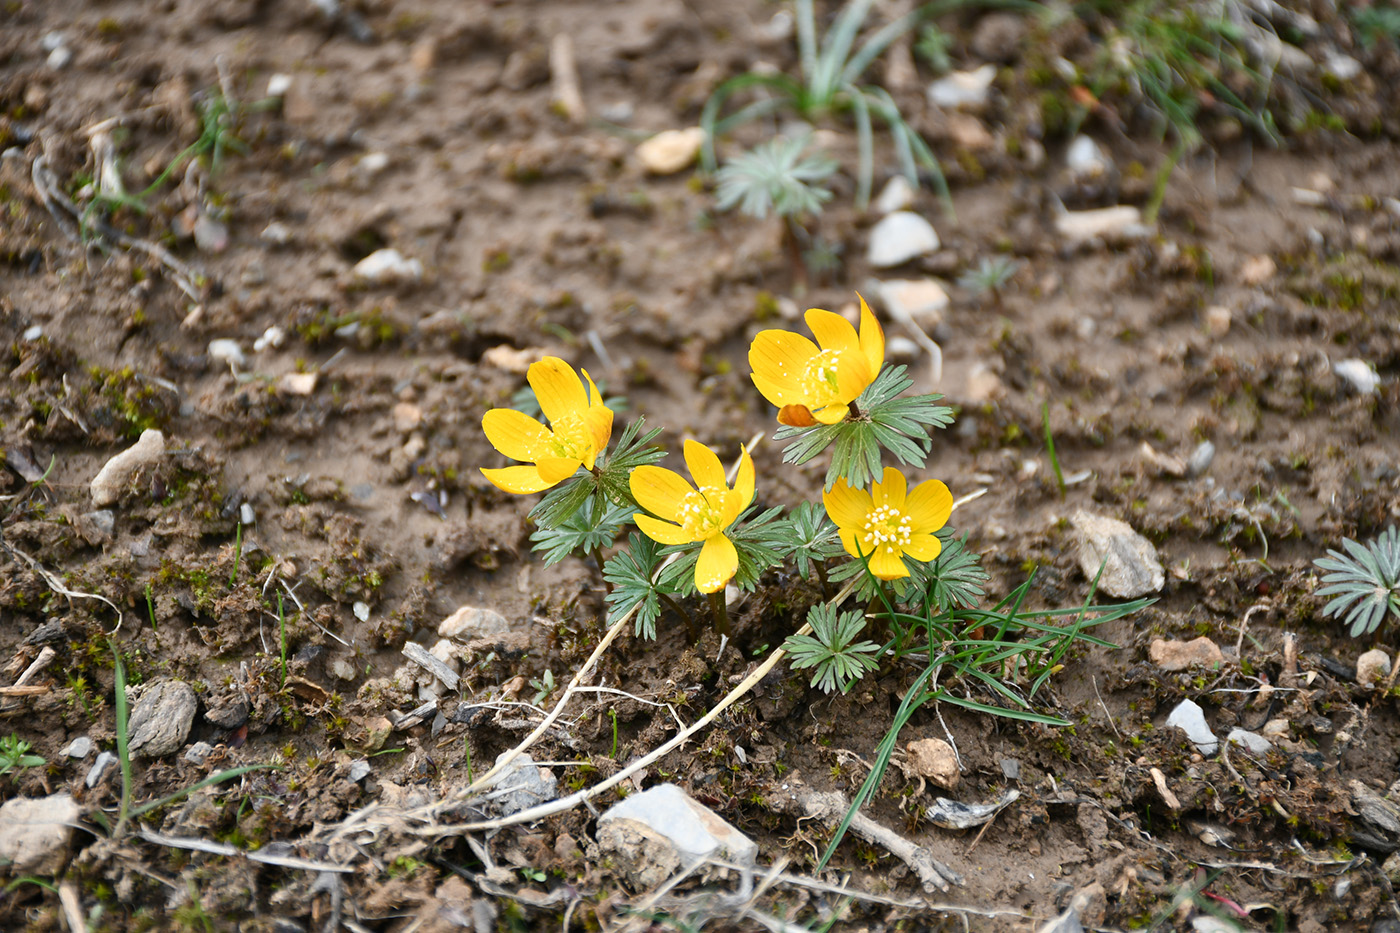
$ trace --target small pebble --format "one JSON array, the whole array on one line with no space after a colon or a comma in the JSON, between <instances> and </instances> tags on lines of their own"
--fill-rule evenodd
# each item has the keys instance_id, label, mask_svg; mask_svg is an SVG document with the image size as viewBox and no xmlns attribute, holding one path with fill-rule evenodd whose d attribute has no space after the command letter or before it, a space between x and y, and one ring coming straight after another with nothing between
<instances>
[{"instance_id":1,"label":"small pebble","mask_svg":"<svg viewBox=\"0 0 1400 933\"><path fill-rule=\"evenodd\" d=\"M1227 736L1227 743L1242 745L1255 755L1263 755L1273 748L1272 744L1265 738L1253 732L1237 728L1231 730Z\"/></svg>"},{"instance_id":2,"label":"small pebble","mask_svg":"<svg viewBox=\"0 0 1400 933\"><path fill-rule=\"evenodd\" d=\"M407 259L395 249L385 248L376 251L363 258L354 266L352 273L355 277L373 284L390 284L402 282L417 282L423 278L423 265L418 259Z\"/></svg>"},{"instance_id":3,"label":"small pebble","mask_svg":"<svg viewBox=\"0 0 1400 933\"><path fill-rule=\"evenodd\" d=\"M1120 205L1098 209L1063 212L1054 220L1056 231L1073 245L1094 240L1115 241L1141 240L1152 235L1155 227L1144 224L1140 209L1132 205Z\"/></svg>"},{"instance_id":4,"label":"small pebble","mask_svg":"<svg viewBox=\"0 0 1400 933\"><path fill-rule=\"evenodd\" d=\"M278 388L284 394L296 396L308 396L314 393L318 378L317 373L286 373L279 379Z\"/></svg>"},{"instance_id":5,"label":"small pebble","mask_svg":"<svg viewBox=\"0 0 1400 933\"><path fill-rule=\"evenodd\" d=\"M400 402L395 404L392 410L392 416L395 430L402 434L407 434L412 432L421 424L423 415L420 407L412 403L406 402Z\"/></svg>"},{"instance_id":6,"label":"small pebble","mask_svg":"<svg viewBox=\"0 0 1400 933\"><path fill-rule=\"evenodd\" d=\"M287 226L279 222L274 221L266 226L260 235L262 241L275 245L285 245L292 240L292 232Z\"/></svg>"},{"instance_id":7,"label":"small pebble","mask_svg":"<svg viewBox=\"0 0 1400 933\"><path fill-rule=\"evenodd\" d=\"M372 770L368 761L364 759L359 759L351 762L348 774L349 778L353 783L357 783L368 777Z\"/></svg>"},{"instance_id":8,"label":"small pebble","mask_svg":"<svg viewBox=\"0 0 1400 933\"><path fill-rule=\"evenodd\" d=\"M1113 163L1103 153L1095 141L1087 136L1079 135L1071 142L1066 153L1066 165L1072 176L1078 180L1098 179L1113 170Z\"/></svg>"},{"instance_id":9,"label":"small pebble","mask_svg":"<svg viewBox=\"0 0 1400 933\"><path fill-rule=\"evenodd\" d=\"M214 750L213 746L204 741L199 741L190 746L186 751L183 757L185 760L198 765L203 765Z\"/></svg>"},{"instance_id":10,"label":"small pebble","mask_svg":"<svg viewBox=\"0 0 1400 933\"><path fill-rule=\"evenodd\" d=\"M1362 395L1374 394L1377 390L1380 380L1374 368L1367 361L1352 358L1340 361L1333 365L1333 370L1335 374L1349 383Z\"/></svg>"},{"instance_id":11,"label":"small pebble","mask_svg":"<svg viewBox=\"0 0 1400 933\"><path fill-rule=\"evenodd\" d=\"M1211 441L1207 440L1201 442L1187 459L1186 467L1187 475L1193 478L1200 476L1208 471L1216 453L1216 447Z\"/></svg>"},{"instance_id":12,"label":"small pebble","mask_svg":"<svg viewBox=\"0 0 1400 933\"><path fill-rule=\"evenodd\" d=\"M1385 681L1388 677L1392 668L1390 657L1383 649L1372 649L1365 652L1358 657L1356 664L1356 680L1363 687L1374 688Z\"/></svg>"},{"instance_id":13,"label":"small pebble","mask_svg":"<svg viewBox=\"0 0 1400 933\"><path fill-rule=\"evenodd\" d=\"M159 758L172 753L183 745L189 733L197 707L197 700L192 688L184 682L171 680L150 685L145 689L132 710L129 723L130 740L128 746L133 757Z\"/></svg>"},{"instance_id":14,"label":"small pebble","mask_svg":"<svg viewBox=\"0 0 1400 933\"><path fill-rule=\"evenodd\" d=\"M906 209L912 206L917 192L905 176L901 174L897 174L891 177L875 201L873 206L876 213L883 215Z\"/></svg>"},{"instance_id":15,"label":"small pebble","mask_svg":"<svg viewBox=\"0 0 1400 933\"><path fill-rule=\"evenodd\" d=\"M283 97L291 87L293 79L291 75L280 73L276 73L269 76L266 93L268 97Z\"/></svg>"},{"instance_id":16,"label":"small pebble","mask_svg":"<svg viewBox=\"0 0 1400 933\"><path fill-rule=\"evenodd\" d=\"M43 328L39 325L33 325L22 332L22 339L27 342L31 342L39 340L43 335Z\"/></svg>"},{"instance_id":17,"label":"small pebble","mask_svg":"<svg viewBox=\"0 0 1400 933\"><path fill-rule=\"evenodd\" d=\"M100 508L114 504L119 500L127 484L138 471L160 459L165 454L165 437L159 429L147 429L133 446L111 458L91 481L90 490L94 505Z\"/></svg>"},{"instance_id":18,"label":"small pebble","mask_svg":"<svg viewBox=\"0 0 1400 933\"><path fill-rule=\"evenodd\" d=\"M101 779L103 774L107 768L118 761L115 755L107 751L102 751L98 755L94 763L89 770L85 779L86 787L93 788Z\"/></svg>"},{"instance_id":19,"label":"small pebble","mask_svg":"<svg viewBox=\"0 0 1400 933\"><path fill-rule=\"evenodd\" d=\"M472 638L505 634L512 630L511 623L504 617L493 610L467 606L463 606L440 623L438 630L440 637L467 640Z\"/></svg>"},{"instance_id":20,"label":"small pebble","mask_svg":"<svg viewBox=\"0 0 1400 933\"><path fill-rule=\"evenodd\" d=\"M940 240L933 226L924 217L909 211L896 211L884 217L871 229L868 250L868 260L874 268L888 268L900 265L920 256L937 250L940 246Z\"/></svg>"},{"instance_id":21,"label":"small pebble","mask_svg":"<svg viewBox=\"0 0 1400 933\"><path fill-rule=\"evenodd\" d=\"M370 608L368 604L362 601L358 601L353 604L352 609L353 613L358 620L362 622L368 622L370 615Z\"/></svg>"},{"instance_id":22,"label":"small pebble","mask_svg":"<svg viewBox=\"0 0 1400 933\"><path fill-rule=\"evenodd\" d=\"M267 348L280 349L284 344L287 338L287 331L278 325L272 325L255 342L253 346L254 352L260 352Z\"/></svg>"},{"instance_id":23,"label":"small pebble","mask_svg":"<svg viewBox=\"0 0 1400 933\"><path fill-rule=\"evenodd\" d=\"M1207 724L1202 708L1192 700L1183 700L1171 713L1165 723L1168 728L1178 728L1185 732L1190 740L1204 756L1214 755L1219 748L1219 741Z\"/></svg>"},{"instance_id":24,"label":"small pebble","mask_svg":"<svg viewBox=\"0 0 1400 933\"><path fill-rule=\"evenodd\" d=\"M245 502L240 504L240 523L244 525L251 525L255 523L256 519L256 514L251 504Z\"/></svg>"},{"instance_id":25,"label":"small pebble","mask_svg":"<svg viewBox=\"0 0 1400 933\"><path fill-rule=\"evenodd\" d=\"M1269 281L1276 273L1277 267L1273 259L1267 255L1256 255L1246 258L1242 263L1240 269L1240 281L1248 287L1256 287Z\"/></svg>"},{"instance_id":26,"label":"small pebble","mask_svg":"<svg viewBox=\"0 0 1400 933\"><path fill-rule=\"evenodd\" d=\"M1154 639L1149 648L1149 659L1161 669L1168 672L1182 671L1198 665L1214 670L1223 660L1220 648L1209 638L1203 636L1188 642L1183 642L1161 639Z\"/></svg>"},{"instance_id":27,"label":"small pebble","mask_svg":"<svg viewBox=\"0 0 1400 933\"><path fill-rule=\"evenodd\" d=\"M245 367L247 360L237 340L222 338L211 341L208 346L207 352L211 358L228 364L235 369Z\"/></svg>"},{"instance_id":28,"label":"small pebble","mask_svg":"<svg viewBox=\"0 0 1400 933\"><path fill-rule=\"evenodd\" d=\"M1223 337L1228 333L1232 322L1232 313L1230 308L1222 305L1213 305L1206 308L1204 313L1205 321L1205 328L1208 335L1215 338Z\"/></svg>"},{"instance_id":29,"label":"small pebble","mask_svg":"<svg viewBox=\"0 0 1400 933\"><path fill-rule=\"evenodd\" d=\"M60 754L76 759L81 759L86 757L93 751L93 742L88 736L80 736L72 741L60 751Z\"/></svg>"},{"instance_id":30,"label":"small pebble","mask_svg":"<svg viewBox=\"0 0 1400 933\"><path fill-rule=\"evenodd\" d=\"M892 280L879 283L879 300L890 316L900 321L911 320L927 332L934 330L942 321L950 300L946 290L934 279L915 280Z\"/></svg>"},{"instance_id":31,"label":"small pebble","mask_svg":"<svg viewBox=\"0 0 1400 933\"><path fill-rule=\"evenodd\" d=\"M915 773L931 781L938 786L948 789L956 788L960 778L956 754L948 742L939 738L926 738L907 743L906 750L908 763Z\"/></svg>"},{"instance_id":32,"label":"small pebble","mask_svg":"<svg viewBox=\"0 0 1400 933\"><path fill-rule=\"evenodd\" d=\"M639 161L645 170L655 175L669 175L682 171L693 163L699 154L705 138L704 130L699 127L691 127L685 129L664 131L653 136L637 146L636 153Z\"/></svg>"},{"instance_id":33,"label":"small pebble","mask_svg":"<svg viewBox=\"0 0 1400 933\"><path fill-rule=\"evenodd\" d=\"M996 76L996 66L987 64L971 71L955 72L932 83L928 90L928 99L933 105L950 110L980 110L986 106L991 86Z\"/></svg>"}]
</instances>

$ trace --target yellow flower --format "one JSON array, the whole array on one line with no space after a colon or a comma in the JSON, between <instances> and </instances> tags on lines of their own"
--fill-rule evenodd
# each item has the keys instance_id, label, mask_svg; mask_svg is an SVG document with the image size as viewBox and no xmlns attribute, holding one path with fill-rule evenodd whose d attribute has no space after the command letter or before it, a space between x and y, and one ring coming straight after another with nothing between
<instances>
[{"instance_id":1,"label":"yellow flower","mask_svg":"<svg viewBox=\"0 0 1400 933\"><path fill-rule=\"evenodd\" d=\"M527 378L552 429L521 412L509 409L492 409L483 416L482 427L489 441L499 452L512 459L529 462L533 465L480 470L488 480L505 491L520 494L538 492L556 485L574 474L580 466L592 470L598 453L605 449L610 438L613 414L603 403L599 391L585 370L588 390L570 365L556 357L547 357L529 366Z\"/></svg>"},{"instance_id":2,"label":"yellow flower","mask_svg":"<svg viewBox=\"0 0 1400 933\"><path fill-rule=\"evenodd\" d=\"M953 498L945 484L934 479L922 483L906 496L906 479L897 469L886 467L883 474L883 482L875 482L870 492L849 487L844 477L837 480L832 490L823 494L823 501L829 515L838 528L840 539L847 552L856 557L868 557L871 573L884 581L910 575L901 557L906 555L924 563L934 559L941 553L941 543L934 533L944 526L951 514Z\"/></svg>"},{"instance_id":3,"label":"yellow flower","mask_svg":"<svg viewBox=\"0 0 1400 933\"><path fill-rule=\"evenodd\" d=\"M779 330L764 330L754 338L749 354L753 382L764 397L779 408L778 422L795 426L838 423L848 415L849 405L873 382L883 365L885 344L882 328L860 294L861 323L858 337L855 328L840 315L821 309L809 309L804 318L817 339L817 345L797 334Z\"/></svg>"},{"instance_id":4,"label":"yellow flower","mask_svg":"<svg viewBox=\"0 0 1400 933\"><path fill-rule=\"evenodd\" d=\"M695 585L699 591L708 594L720 591L738 570L738 555L735 546L724 533L755 497L755 476L753 464L747 450L743 450L734 488L728 488L723 467L715 452L698 442L687 440L684 446L684 456L691 475L699 486L698 490L675 471L650 465L638 466L630 476L630 488L638 504L660 518L638 513L633 518L641 531L660 544L673 545L703 542L695 569Z\"/></svg>"}]
</instances>

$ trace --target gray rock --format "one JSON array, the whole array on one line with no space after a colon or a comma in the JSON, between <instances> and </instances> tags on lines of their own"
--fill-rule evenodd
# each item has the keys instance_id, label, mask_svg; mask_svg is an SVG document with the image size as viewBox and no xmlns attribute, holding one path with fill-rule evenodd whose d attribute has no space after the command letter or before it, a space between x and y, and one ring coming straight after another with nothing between
<instances>
[{"instance_id":1,"label":"gray rock","mask_svg":"<svg viewBox=\"0 0 1400 933\"><path fill-rule=\"evenodd\" d=\"M230 235L227 225L206 213L201 212L196 219L192 231L194 240L198 249L202 252L218 254L226 250L229 244Z\"/></svg>"},{"instance_id":2,"label":"gray rock","mask_svg":"<svg viewBox=\"0 0 1400 933\"><path fill-rule=\"evenodd\" d=\"M529 754L519 754L500 775L491 799L491 808L501 816L509 816L554 799L557 795L557 781L553 774L538 767ZM497 764L509 753L497 757Z\"/></svg>"},{"instance_id":3,"label":"gray rock","mask_svg":"<svg viewBox=\"0 0 1400 933\"><path fill-rule=\"evenodd\" d=\"M351 762L349 769L349 779L353 782L357 783L368 777L371 772L371 767L368 761L363 759L359 759Z\"/></svg>"},{"instance_id":4,"label":"gray rock","mask_svg":"<svg viewBox=\"0 0 1400 933\"><path fill-rule=\"evenodd\" d=\"M147 428L134 446L111 458L91 481L90 488L94 504L99 508L111 505L118 501L130 480L141 469L159 460L165 454L165 438L161 431Z\"/></svg>"},{"instance_id":5,"label":"gray rock","mask_svg":"<svg viewBox=\"0 0 1400 933\"><path fill-rule=\"evenodd\" d=\"M236 729L247 721L250 711L250 704L246 698L238 694L223 694L210 698L207 702L204 717L206 721L215 726L225 729Z\"/></svg>"},{"instance_id":6,"label":"gray rock","mask_svg":"<svg viewBox=\"0 0 1400 933\"><path fill-rule=\"evenodd\" d=\"M1098 588L1111 596L1128 599L1160 591L1165 581L1165 573L1152 545L1123 521L1079 510L1072 516L1071 521L1079 540L1078 557L1081 569L1088 579L1093 580L1103 566Z\"/></svg>"},{"instance_id":7,"label":"gray rock","mask_svg":"<svg viewBox=\"0 0 1400 933\"><path fill-rule=\"evenodd\" d=\"M116 763L118 759L115 755L107 751L102 751L98 755L94 763L89 770L85 779L85 783L88 788L93 788L101 779L103 774L109 766Z\"/></svg>"},{"instance_id":8,"label":"gray rock","mask_svg":"<svg viewBox=\"0 0 1400 933\"><path fill-rule=\"evenodd\" d=\"M1219 741L1208 725L1201 707L1190 699L1184 700L1173 709L1166 722L1168 728L1174 727L1183 730L1203 755L1214 755L1219 748Z\"/></svg>"},{"instance_id":9,"label":"gray rock","mask_svg":"<svg viewBox=\"0 0 1400 933\"><path fill-rule=\"evenodd\" d=\"M112 540L115 528L115 515L110 509L101 509L81 514L75 523L75 527L79 534L89 545L98 546Z\"/></svg>"},{"instance_id":10,"label":"gray rock","mask_svg":"<svg viewBox=\"0 0 1400 933\"><path fill-rule=\"evenodd\" d=\"M512 628L510 621L493 610L467 606L462 606L439 624L438 633L441 637L468 640L475 638L496 636L509 633Z\"/></svg>"},{"instance_id":11,"label":"gray rock","mask_svg":"<svg viewBox=\"0 0 1400 933\"><path fill-rule=\"evenodd\" d=\"M1119 242L1145 239L1155 233L1155 225L1145 224L1140 210L1134 205L1119 205L1110 207L1076 211L1064 211L1056 217L1054 223L1056 231L1071 244L1080 244L1092 241Z\"/></svg>"},{"instance_id":12,"label":"gray rock","mask_svg":"<svg viewBox=\"0 0 1400 933\"><path fill-rule=\"evenodd\" d=\"M1268 740L1254 732L1236 728L1231 730L1227 736L1226 742L1241 745L1257 756L1265 754L1274 747Z\"/></svg>"},{"instance_id":13,"label":"gray rock","mask_svg":"<svg viewBox=\"0 0 1400 933\"><path fill-rule=\"evenodd\" d=\"M757 853L756 844L713 811L691 798L678 785L662 784L628 797L605 812L599 819L600 828L609 821L628 820L640 824L669 841L685 864L692 865L714 855L725 854L734 861L746 865L754 865Z\"/></svg>"},{"instance_id":14,"label":"gray rock","mask_svg":"<svg viewBox=\"0 0 1400 933\"><path fill-rule=\"evenodd\" d=\"M943 314L950 302L948 294L938 282L932 279L915 280L893 280L880 282L879 298L887 313L897 320L912 320L926 332L934 330L943 320Z\"/></svg>"},{"instance_id":15,"label":"gray rock","mask_svg":"<svg viewBox=\"0 0 1400 933\"><path fill-rule=\"evenodd\" d=\"M1163 671L1173 672L1185 670L1197 665L1212 668L1221 663L1223 658L1219 647L1208 637L1202 636L1189 642L1181 642L1172 640L1154 639L1149 647L1149 659Z\"/></svg>"},{"instance_id":16,"label":"gray rock","mask_svg":"<svg viewBox=\"0 0 1400 933\"><path fill-rule=\"evenodd\" d=\"M199 741L190 746L183 756L185 760L197 765L203 765L214 750L213 746L209 742Z\"/></svg>"},{"instance_id":17,"label":"gray rock","mask_svg":"<svg viewBox=\"0 0 1400 933\"><path fill-rule=\"evenodd\" d=\"M599 820L596 838L600 851L607 854L627 877L634 889L639 891L656 889L681 867L681 858L675 847L668 839L641 822L629 819Z\"/></svg>"},{"instance_id":18,"label":"gray rock","mask_svg":"<svg viewBox=\"0 0 1400 933\"><path fill-rule=\"evenodd\" d=\"M1212 442L1207 440L1200 443L1188 458L1186 465L1187 476L1194 478L1206 473L1212 464L1216 451L1216 447Z\"/></svg>"},{"instance_id":19,"label":"gray rock","mask_svg":"<svg viewBox=\"0 0 1400 933\"><path fill-rule=\"evenodd\" d=\"M1021 765L1019 760L1011 758L1002 758L999 762L999 766L1003 775L1007 780L1014 781L1019 781L1021 776Z\"/></svg>"},{"instance_id":20,"label":"gray rock","mask_svg":"<svg viewBox=\"0 0 1400 933\"><path fill-rule=\"evenodd\" d=\"M42 798L13 798L0 807L0 858L7 862L7 871L13 875L56 875L66 858L68 846L82 809L68 793L60 793Z\"/></svg>"},{"instance_id":21,"label":"gray rock","mask_svg":"<svg viewBox=\"0 0 1400 933\"><path fill-rule=\"evenodd\" d=\"M197 700L193 689L186 683L174 680L157 683L146 689L133 709L129 724L129 750L134 757L159 758L178 750L188 736L197 707Z\"/></svg>"},{"instance_id":22,"label":"gray rock","mask_svg":"<svg viewBox=\"0 0 1400 933\"><path fill-rule=\"evenodd\" d=\"M1375 688L1387 678L1391 672L1392 667L1389 655L1381 649L1371 649L1359 656L1356 663L1356 681L1364 687Z\"/></svg>"},{"instance_id":23,"label":"gray rock","mask_svg":"<svg viewBox=\"0 0 1400 933\"><path fill-rule=\"evenodd\" d=\"M60 754L73 759L82 759L88 756L92 751L94 746L92 740L87 736L80 736L72 741L60 751Z\"/></svg>"},{"instance_id":24,"label":"gray rock","mask_svg":"<svg viewBox=\"0 0 1400 933\"><path fill-rule=\"evenodd\" d=\"M940 245L939 237L931 224L921 216L909 211L896 211L884 217L871 229L867 259L874 268L888 268L900 265L912 259L938 249Z\"/></svg>"}]
</instances>

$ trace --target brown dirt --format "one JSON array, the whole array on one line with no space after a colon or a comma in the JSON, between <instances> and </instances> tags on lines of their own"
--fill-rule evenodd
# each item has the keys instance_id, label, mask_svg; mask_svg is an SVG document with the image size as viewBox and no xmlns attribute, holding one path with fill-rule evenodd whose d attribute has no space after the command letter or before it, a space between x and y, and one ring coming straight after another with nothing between
<instances>
[{"instance_id":1,"label":"brown dirt","mask_svg":"<svg viewBox=\"0 0 1400 933\"><path fill-rule=\"evenodd\" d=\"M529 554L530 505L488 486L476 468L500 463L479 429L484 410L509 403L524 377L493 362L497 346L558 354L593 371L675 447L686 436L731 449L773 424L748 379L745 351L774 295L839 310L865 285L868 218L852 210L848 175L819 225L846 260L835 279L795 296L778 224L714 213L713 195L687 174L647 177L631 150L648 132L692 123L714 83L762 58L791 69L792 51L757 39L774 7L758 3L361 3L369 43L306 3L19 2L0 14L0 297L2 538L80 592L102 594L124 614L116 642L134 681L180 678L195 686L200 706L190 738L215 747L202 766L175 754L134 765L135 799L157 799L226 766L279 763L164 809L151 824L169 833L320 857L301 843L368 802L451 792L523 735L509 717L387 731L385 716L420 702L395 675L406 639L434 643L437 623L460 605L488 606L515 622L515 632L470 646L460 693L440 705L534 697L529 679L567 680L602 633L603 581L581 560L546 568ZM1021 797L981 837L934 828L921 816L935 794L891 771L868 813L916 839L967 879L941 903L1023 914L968 917L975 929L1032 929L1095 881L1107 897L1100 927L1187 928L1188 885L1247 908L1250 929L1362 929L1400 914L1380 863L1399 841L1364 834L1348 782L1387 792L1400 754L1395 698L1362 690L1345 675L1363 648L1322 615L1312 560L1345 536L1370 537L1400 514L1400 217L1382 201L1400 192L1393 54L1327 102L1351 132L1297 132L1279 152L1224 136L1172 175L1158 238L1111 249L1064 249L1052 233L1053 194L1079 206L1145 199L1164 150L1147 135L1089 125L1126 169L1118 192L1074 191L1057 173L1065 137L1046 139L1051 161L1039 169L1021 144L1036 109L1029 51L999 80L991 150L960 152L916 90L905 102L951 169L956 222L924 191L917 204L945 241L922 269L948 278L999 250L1024 260L1013 283L995 303L957 290L936 335L947 357L941 384L919 363L920 390L944 392L960 411L925 470L961 494L990 491L954 514L1002 596L1035 570L1034 607L1075 606L1087 593L1065 518L1080 508L1125 519L1154 542L1169 577L1158 604L1099 633L1120 647L1073 652L1043 701L1074 725L1054 730L944 708L919 712L899 740L954 735L965 765L958 800L989 801L1007 784L1001 761L1019 761ZM661 761L636 786L675 779L798 872L812 869L828 832L769 805L786 779L854 793L913 673L893 668L832 699L783 668L694 745ZM528 891L569 890L576 924L612 926L632 891L591 845L595 821L584 809L485 841L501 864L544 869L547 881L480 879L481 859L461 842L368 851L346 893L363 930L453 929L443 906L489 901L510 926L556 926L567 901L532 907ZM90 815L117 805L116 771L87 788L88 765L58 754L76 736L114 748L112 611L92 600L66 598L9 550L0 555L0 652L8 685L47 643L57 655L35 680L49 692L5 700L5 725L49 761L0 784L0 797L72 791ZM106 837L94 820L77 836L67 873L96 929L319 929L330 909L312 874ZM85 247L66 236L30 180L40 154L71 195L95 169L86 128L109 117L128 189L139 192L200 132L195 105L219 85L218 60L237 99L257 101L273 73L293 76L281 106L245 109L219 173L184 173L113 225L160 242L203 272L197 307L145 253ZM735 646L690 645L674 619L654 643L624 637L604 658L600 681L698 717L798 623L790 607L813 598L805 583L775 574L737 616ZM674 734L669 712L601 694L571 713L570 742L543 742L563 788L586 786ZM1259 761L1202 759L1164 718L1186 696L1201 702L1218 734L1286 718L1291 731ZM89 482L105 461L152 425L166 432L170 454L131 480L108 537L91 528ZM571 34L589 108L631 102L629 125L571 124L550 106L548 46ZM908 899L918 886L887 852L850 839L832 864L852 889ZM1165 674L1146 660L1152 638L1206 635L1230 650L1252 608L1242 652L1216 671ZM823 466L785 467L771 441L755 451L762 499L788 505L815 495ZM354 281L353 263L383 245L425 264L421 284L384 288ZM5 929L59 929L58 897L24 884L0 901ZM851 905L849 927L958 924L954 911ZM1204 439L1219 451L1205 477L1175 480L1143 461L1141 445L1184 458ZM1279 683L1284 632L1301 639L1299 691L1252 703L1260 678ZM837 902L778 886L765 908L812 923ZM1329 364L1353 356L1377 365L1380 394L1359 397ZM228 227L227 248L201 251L185 233L201 205ZM1041 434L1044 401L1062 467L1092 474L1059 496ZM238 373L206 353L213 338L237 339L249 359ZM273 577L287 580L287 665L284 685ZM1296 204L1290 186L1317 187L1319 174L1337 185L1322 208ZM74 61L51 70L39 37L65 33ZM310 396L278 389L284 373L319 372ZM1242 272L1254 256L1271 256L1277 274L1250 285ZM1234 833L1230 849L1200 841L1202 822ZM1227 333L1210 331L1208 307L1232 309ZM287 331L283 347L251 350L272 326ZM1159 768L1182 806L1168 808L1150 769ZM370 753L371 778L353 784L349 763ZM258 519L236 535L241 503Z\"/></svg>"}]
</instances>

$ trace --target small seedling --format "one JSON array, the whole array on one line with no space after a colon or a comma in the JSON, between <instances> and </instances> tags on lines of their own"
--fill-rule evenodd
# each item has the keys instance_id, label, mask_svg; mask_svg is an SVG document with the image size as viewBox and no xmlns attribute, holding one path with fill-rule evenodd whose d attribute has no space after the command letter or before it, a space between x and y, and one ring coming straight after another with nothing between
<instances>
[{"instance_id":1,"label":"small seedling","mask_svg":"<svg viewBox=\"0 0 1400 933\"><path fill-rule=\"evenodd\" d=\"M1060 463L1057 456L1050 424L1049 407L1048 402L1042 402L1043 433L1048 454L1056 480L1059 496L1063 499L1065 495L1066 485Z\"/></svg>"},{"instance_id":2,"label":"small seedling","mask_svg":"<svg viewBox=\"0 0 1400 933\"><path fill-rule=\"evenodd\" d=\"M1376 632L1388 613L1400 617L1400 535L1395 526L1391 526L1374 540L1364 545L1350 539L1342 540L1346 553L1329 549L1328 556L1314 561L1317 567L1328 572L1321 580L1326 586L1316 592L1320 596L1334 596L1323 609L1323 617L1341 617L1350 627L1350 636L1355 637Z\"/></svg>"},{"instance_id":3,"label":"small seedling","mask_svg":"<svg viewBox=\"0 0 1400 933\"><path fill-rule=\"evenodd\" d=\"M999 306L1002 302L1003 292L1019 270L1020 262L1012 258L1004 256L983 257L974 268L968 270L959 277L957 284L976 297L990 294L995 304Z\"/></svg>"},{"instance_id":4,"label":"small seedling","mask_svg":"<svg viewBox=\"0 0 1400 933\"><path fill-rule=\"evenodd\" d=\"M30 768L40 767L46 764L46 759L28 753L32 747L29 742L19 739L16 733L0 738L0 777L16 772L14 779L18 776L17 772Z\"/></svg>"},{"instance_id":5,"label":"small seedling","mask_svg":"<svg viewBox=\"0 0 1400 933\"><path fill-rule=\"evenodd\" d=\"M533 705L539 705L552 694L556 687L554 676L551 670L546 670L542 678L532 678L529 682L530 687L536 691L532 701Z\"/></svg>"},{"instance_id":6,"label":"small seedling","mask_svg":"<svg viewBox=\"0 0 1400 933\"><path fill-rule=\"evenodd\" d=\"M824 603L813 607L807 616L813 634L789 636L783 647L792 658L792 669L814 668L811 685L829 694L838 691L845 694L864 674L877 669L880 646L870 641L855 641L865 628L864 614L858 611L839 613L830 604Z\"/></svg>"}]
</instances>

